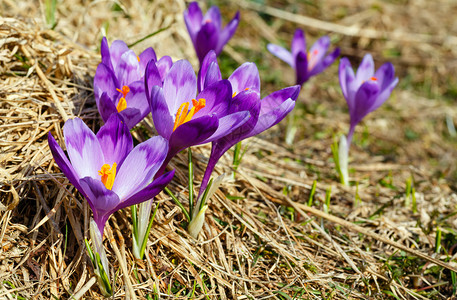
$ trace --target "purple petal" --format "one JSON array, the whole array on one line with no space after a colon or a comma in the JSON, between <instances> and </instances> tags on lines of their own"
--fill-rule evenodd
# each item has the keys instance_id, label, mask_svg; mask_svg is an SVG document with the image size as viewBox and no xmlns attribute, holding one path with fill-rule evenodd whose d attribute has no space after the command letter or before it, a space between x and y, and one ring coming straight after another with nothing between
<instances>
[{"instance_id":1,"label":"purple petal","mask_svg":"<svg viewBox=\"0 0 457 300\"><path fill-rule=\"evenodd\" d=\"M349 107L353 107L353 98L349 96L355 94L355 91L349 92L349 88L352 87L352 82L356 81L355 80L355 76L350 62L348 58L344 57L340 59L339 72L339 76L340 86L342 90L343 94L345 98L348 103Z\"/></svg>"},{"instance_id":2,"label":"purple petal","mask_svg":"<svg viewBox=\"0 0 457 300\"><path fill-rule=\"evenodd\" d=\"M323 36L317 40L313 45L309 51L308 64L308 68L311 70L322 61L327 52L328 49L330 45L330 38L327 36Z\"/></svg>"},{"instance_id":3,"label":"purple petal","mask_svg":"<svg viewBox=\"0 0 457 300\"><path fill-rule=\"evenodd\" d=\"M203 19L203 15L201 10L199 7L198 2L193 2L191 3L190 3L188 8L184 13L184 18L186 25L186 26L191 37L191 39L195 47L197 33L200 29Z\"/></svg>"},{"instance_id":4,"label":"purple petal","mask_svg":"<svg viewBox=\"0 0 457 300\"><path fill-rule=\"evenodd\" d=\"M294 58L290 52L284 48L280 46L273 44L268 44L267 47L268 51L294 68L295 67Z\"/></svg>"},{"instance_id":5,"label":"purple petal","mask_svg":"<svg viewBox=\"0 0 457 300\"><path fill-rule=\"evenodd\" d=\"M150 47L145 50L139 55L139 63L141 72L145 72L144 71L148 63L152 60L155 62L157 61L157 57L155 52L153 48Z\"/></svg>"},{"instance_id":6,"label":"purple petal","mask_svg":"<svg viewBox=\"0 0 457 300\"><path fill-rule=\"evenodd\" d=\"M137 81L130 84L130 91L127 95L125 99L127 104L127 108L120 112L129 128L130 129L143 120L146 115L150 112L150 107L145 93L143 81Z\"/></svg>"},{"instance_id":7,"label":"purple petal","mask_svg":"<svg viewBox=\"0 0 457 300\"><path fill-rule=\"evenodd\" d=\"M266 97L262 99L261 104L260 115L263 115L275 110L282 105L282 103L290 99L294 101L297 99L300 92L300 85L288 87L283 89L272 93Z\"/></svg>"},{"instance_id":8,"label":"purple petal","mask_svg":"<svg viewBox=\"0 0 457 300\"><path fill-rule=\"evenodd\" d=\"M89 176L93 178L98 178L98 172L104 163L104 156L98 140L96 136L87 126L82 120L77 118L67 120L63 128L67 151L72 165L79 178Z\"/></svg>"},{"instance_id":9,"label":"purple petal","mask_svg":"<svg viewBox=\"0 0 457 300\"><path fill-rule=\"evenodd\" d=\"M144 82L145 80L145 91L148 102L150 102L150 96L152 88L152 87L157 86L162 87L162 80L158 69L155 62L154 61L150 61L147 65L145 71Z\"/></svg>"},{"instance_id":10,"label":"purple petal","mask_svg":"<svg viewBox=\"0 0 457 300\"><path fill-rule=\"evenodd\" d=\"M120 61L121 57L125 52L129 51L129 49L125 42L121 40L115 40L112 44L110 48L110 53L111 63L114 71L115 70L116 70Z\"/></svg>"},{"instance_id":11,"label":"purple petal","mask_svg":"<svg viewBox=\"0 0 457 300\"><path fill-rule=\"evenodd\" d=\"M249 133L248 137L254 136L270 128L278 123L287 116L288 113L293 110L295 104L295 100L288 98L287 100L281 103L281 105L272 110L271 110L266 113L260 115L257 123L253 130Z\"/></svg>"},{"instance_id":12,"label":"purple petal","mask_svg":"<svg viewBox=\"0 0 457 300\"><path fill-rule=\"evenodd\" d=\"M162 82L164 81L165 77L172 66L173 65L172 58L169 56L164 56L158 60L156 64L157 67L161 78Z\"/></svg>"},{"instance_id":13,"label":"purple petal","mask_svg":"<svg viewBox=\"0 0 457 300\"><path fill-rule=\"evenodd\" d=\"M121 119L118 114L113 114L104 125L100 129L96 135L97 137L104 155L105 162L111 166L115 162L119 168L122 164L125 158L132 149L133 147L133 142L132 137L127 126Z\"/></svg>"},{"instance_id":14,"label":"purple petal","mask_svg":"<svg viewBox=\"0 0 457 300\"><path fill-rule=\"evenodd\" d=\"M220 117L226 115L229 108L232 97L232 90L230 82L227 80L222 80L213 84L206 88L197 96L196 100L202 99L202 98L206 100L206 106L202 108L197 112L195 113L193 118L197 118L203 116L212 114L216 114Z\"/></svg>"},{"instance_id":15,"label":"purple petal","mask_svg":"<svg viewBox=\"0 0 457 300\"><path fill-rule=\"evenodd\" d=\"M145 113L136 108L131 107L133 108L127 108L118 113L119 114L125 122L125 123L129 129L131 129L144 119L148 112Z\"/></svg>"},{"instance_id":16,"label":"purple petal","mask_svg":"<svg viewBox=\"0 0 457 300\"><path fill-rule=\"evenodd\" d=\"M200 69L198 73L198 93L207 86L217 81L221 80L222 77L219 68L217 64L217 57L215 52L211 49L205 57L203 61ZM206 80L207 74L208 76L208 80ZM209 71L212 74L208 74ZM208 82L205 84L206 81L210 81Z\"/></svg>"},{"instance_id":17,"label":"purple petal","mask_svg":"<svg viewBox=\"0 0 457 300\"><path fill-rule=\"evenodd\" d=\"M101 43L101 48L100 46L102 60L101 62L110 68L113 69L112 63L111 62L109 45L108 44L106 37L103 37Z\"/></svg>"},{"instance_id":18,"label":"purple petal","mask_svg":"<svg viewBox=\"0 0 457 300\"><path fill-rule=\"evenodd\" d=\"M373 111L380 107L389 97L398 82L398 78L396 78L392 81L391 81L390 85L385 88L381 91L377 97L377 98L371 109L371 111Z\"/></svg>"},{"instance_id":19,"label":"purple petal","mask_svg":"<svg viewBox=\"0 0 457 300\"><path fill-rule=\"evenodd\" d=\"M115 75L113 71L106 64L100 63L97 68L94 78L94 95L97 102L101 96L104 92L107 93L109 98L117 98L119 93L116 89L119 85Z\"/></svg>"},{"instance_id":20,"label":"purple petal","mask_svg":"<svg viewBox=\"0 0 457 300\"><path fill-rule=\"evenodd\" d=\"M374 77L375 77L382 90L386 89L392 82L394 80L395 72L394 68L392 64L388 62L388 63L383 64L375 73Z\"/></svg>"},{"instance_id":21,"label":"purple petal","mask_svg":"<svg viewBox=\"0 0 457 300\"><path fill-rule=\"evenodd\" d=\"M371 55L372 54L366 54L363 59L356 73L356 80L358 84L359 85L360 85L365 81L369 80L374 74L374 68L375 68L373 59Z\"/></svg>"},{"instance_id":22,"label":"purple petal","mask_svg":"<svg viewBox=\"0 0 457 300\"><path fill-rule=\"evenodd\" d=\"M127 199L121 202L116 209L117 210L143 202L149 200L151 200L165 188L173 178L175 170L173 170L159 177L147 186L138 192Z\"/></svg>"},{"instance_id":23,"label":"purple petal","mask_svg":"<svg viewBox=\"0 0 457 300\"><path fill-rule=\"evenodd\" d=\"M237 94L247 89L251 89L256 91L260 93L260 81L259 72L255 63L248 62L243 64L239 67L232 73L228 79L232 86L232 92Z\"/></svg>"},{"instance_id":24,"label":"purple petal","mask_svg":"<svg viewBox=\"0 0 457 300\"><path fill-rule=\"evenodd\" d=\"M174 63L170 70L165 78L163 85L163 94L171 114L175 115L178 109L182 103L191 101L191 99L195 98L196 92L196 87L197 83L195 74L191 64L186 60L181 60Z\"/></svg>"},{"instance_id":25,"label":"purple petal","mask_svg":"<svg viewBox=\"0 0 457 300\"><path fill-rule=\"evenodd\" d=\"M241 111L219 118L219 125L217 129L214 134L204 142L211 142L225 136L229 134L244 124L249 120L250 116L249 111Z\"/></svg>"},{"instance_id":26,"label":"purple petal","mask_svg":"<svg viewBox=\"0 0 457 300\"><path fill-rule=\"evenodd\" d=\"M131 151L118 171L114 183L112 190L123 200L128 198L149 184L167 156L168 150L168 144L167 140L160 136L155 136L138 145Z\"/></svg>"},{"instance_id":27,"label":"purple petal","mask_svg":"<svg viewBox=\"0 0 457 300\"><path fill-rule=\"evenodd\" d=\"M322 60L315 65L313 69L308 73L310 73L309 75L310 77L316 75L320 73L334 62L339 55L341 49L337 48L336 49Z\"/></svg>"},{"instance_id":28,"label":"purple petal","mask_svg":"<svg viewBox=\"0 0 457 300\"><path fill-rule=\"evenodd\" d=\"M219 66L218 66L217 62L213 62L209 67L205 78L204 83L203 89L205 89L211 85L223 79L222 78L222 77Z\"/></svg>"},{"instance_id":29,"label":"purple petal","mask_svg":"<svg viewBox=\"0 0 457 300\"><path fill-rule=\"evenodd\" d=\"M50 149L55 161L64 174L68 179L83 195L83 196L87 198L86 194L84 192L79 183L79 177L68 159L61 148L56 141L50 131L48 134L48 142Z\"/></svg>"},{"instance_id":30,"label":"purple petal","mask_svg":"<svg viewBox=\"0 0 457 300\"><path fill-rule=\"evenodd\" d=\"M119 196L112 191L107 189L101 181L90 177L85 177L80 180L80 184L87 194L88 197L86 197L94 215L94 220L102 232L105 224L110 215L114 212L113 210L120 202Z\"/></svg>"},{"instance_id":31,"label":"purple petal","mask_svg":"<svg viewBox=\"0 0 457 300\"><path fill-rule=\"evenodd\" d=\"M300 85L300 86L304 84L309 78L310 76L308 70L308 63L307 56L305 52L299 52L295 58L295 62L296 80L296 84Z\"/></svg>"},{"instance_id":32,"label":"purple petal","mask_svg":"<svg viewBox=\"0 0 457 300\"><path fill-rule=\"evenodd\" d=\"M98 101L96 101L99 112L103 120L106 122L112 114L117 113L117 109L112 99L108 97L107 92L103 93Z\"/></svg>"},{"instance_id":33,"label":"purple petal","mask_svg":"<svg viewBox=\"0 0 457 300\"><path fill-rule=\"evenodd\" d=\"M295 57L296 57L299 52L302 52L307 53L306 45L306 41L305 36L303 30L299 29L296 29L294 36L292 40L291 47L292 56Z\"/></svg>"},{"instance_id":34,"label":"purple petal","mask_svg":"<svg viewBox=\"0 0 457 300\"><path fill-rule=\"evenodd\" d=\"M217 130L219 123L218 117L214 115L210 116L205 116L198 118L193 119L177 127L171 136L169 145L171 154L175 154L180 151L191 146L198 145L203 143Z\"/></svg>"},{"instance_id":35,"label":"purple petal","mask_svg":"<svg viewBox=\"0 0 457 300\"><path fill-rule=\"evenodd\" d=\"M196 37L196 43L195 48L200 62L201 64L204 58L210 50L215 50L218 43L219 37L219 32L214 23L205 23L201 28Z\"/></svg>"},{"instance_id":36,"label":"purple petal","mask_svg":"<svg viewBox=\"0 0 457 300\"><path fill-rule=\"evenodd\" d=\"M375 82L367 81L359 88L355 95L355 103L354 109L351 115L351 124L358 124L367 114L371 112L374 105L379 92L379 85Z\"/></svg>"},{"instance_id":37,"label":"purple petal","mask_svg":"<svg viewBox=\"0 0 457 300\"><path fill-rule=\"evenodd\" d=\"M219 55L221 52L223 48L228 42L234 34L236 31L237 27L239 23L240 15L239 10L234 17L224 28L220 33L220 34L217 45L215 49L217 55Z\"/></svg>"},{"instance_id":38,"label":"purple petal","mask_svg":"<svg viewBox=\"0 0 457 300\"><path fill-rule=\"evenodd\" d=\"M167 139L169 139L173 131L175 119L171 114L167 103L164 97L162 88L155 86L152 89L150 97L150 109L152 114L153 122L158 134Z\"/></svg>"},{"instance_id":39,"label":"purple petal","mask_svg":"<svg viewBox=\"0 0 457 300\"><path fill-rule=\"evenodd\" d=\"M237 128L233 128L226 136L220 138L218 141L219 144L227 144L227 149L248 136L255 126L258 120L260 112L260 107L261 105L259 96L256 92L252 91L247 91L239 93L234 99L230 109L231 113L237 112L248 111L250 116L249 119Z\"/></svg>"},{"instance_id":40,"label":"purple petal","mask_svg":"<svg viewBox=\"0 0 457 300\"><path fill-rule=\"evenodd\" d=\"M125 85L128 86L133 82L143 79L143 74L140 69L140 65L137 58L136 54L130 49L121 56L120 61L116 70L116 76L118 80L121 87Z\"/></svg>"},{"instance_id":41,"label":"purple petal","mask_svg":"<svg viewBox=\"0 0 457 300\"><path fill-rule=\"evenodd\" d=\"M204 17L203 20L203 22L210 22L214 24L216 28L220 30L222 27L221 14L219 8L216 6L212 6L207 12Z\"/></svg>"}]
</instances>

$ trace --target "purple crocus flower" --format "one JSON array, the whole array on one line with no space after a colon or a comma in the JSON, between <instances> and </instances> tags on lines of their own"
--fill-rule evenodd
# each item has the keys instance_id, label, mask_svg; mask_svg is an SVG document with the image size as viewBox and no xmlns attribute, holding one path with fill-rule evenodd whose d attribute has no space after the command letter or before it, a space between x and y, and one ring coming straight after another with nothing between
<instances>
[{"instance_id":1,"label":"purple crocus flower","mask_svg":"<svg viewBox=\"0 0 457 300\"><path fill-rule=\"evenodd\" d=\"M296 84L301 86L311 77L320 73L326 68L332 64L339 55L341 49L337 48L331 53L326 56L328 50L330 45L330 39L327 35L322 37L316 41L308 52L307 52L305 35L301 29L296 29L291 45L291 52L280 46L273 44L268 44L267 48L271 53L285 62L295 69L296 75Z\"/></svg>"},{"instance_id":2,"label":"purple crocus flower","mask_svg":"<svg viewBox=\"0 0 457 300\"><path fill-rule=\"evenodd\" d=\"M94 80L94 92L97 106L102 117L106 123L111 114L116 113L120 114L130 130L145 117L149 112L149 106L146 98L144 86L144 77L145 69L149 61L154 61L161 75L153 84L161 85L164 77L172 64L170 56L165 56L158 60L155 52L152 48L148 48L138 56L121 40L115 40L109 48L105 36L101 43L101 51L102 61L97 68Z\"/></svg>"},{"instance_id":3,"label":"purple crocus flower","mask_svg":"<svg viewBox=\"0 0 457 300\"><path fill-rule=\"evenodd\" d=\"M247 122L223 136L213 141L211 153L207 167L202 182L200 190L200 196L206 188L214 168L216 164L225 152L237 143L245 139L256 135L270 128L280 122L293 109L301 87L298 85L290 87L274 92L260 100L260 79L258 69L254 63L244 63L232 73L228 80L232 86L232 102L229 113L235 113L238 111L249 111L251 116ZM212 84L212 81L218 80L219 68L214 53L209 53L205 59L199 74L199 82L202 87Z\"/></svg>"},{"instance_id":4,"label":"purple crocus flower","mask_svg":"<svg viewBox=\"0 0 457 300\"><path fill-rule=\"evenodd\" d=\"M238 26L240 15L238 11L233 19L222 29L222 25L221 14L217 6L212 6L204 16L197 2L192 2L184 13L184 19L190 36L200 62L201 63L206 55L210 50L214 50L218 56L221 53L222 49L234 34Z\"/></svg>"},{"instance_id":5,"label":"purple crocus flower","mask_svg":"<svg viewBox=\"0 0 457 300\"><path fill-rule=\"evenodd\" d=\"M69 180L81 193L87 200L93 212L95 221L102 235L107 220L111 214L118 210L153 198L173 179L174 170L154 180L153 179L157 171L162 164L168 151L168 143L164 138L157 136L139 144L134 149L132 138L128 128L117 114L113 114L101 128L97 134L93 133L81 119L75 118L67 121L63 129L68 158L50 133L48 135L48 142L55 161Z\"/></svg>"},{"instance_id":6,"label":"purple crocus flower","mask_svg":"<svg viewBox=\"0 0 457 300\"><path fill-rule=\"evenodd\" d=\"M372 56L366 53L355 75L350 62L346 57L341 59L339 67L339 77L341 89L349 107L350 121L350 129L347 138L347 144L350 145L355 127L367 114L375 110L387 100L398 81L398 77L395 77L395 73L393 65L389 62L384 64L375 72L375 68Z\"/></svg>"},{"instance_id":7,"label":"purple crocus flower","mask_svg":"<svg viewBox=\"0 0 457 300\"><path fill-rule=\"evenodd\" d=\"M197 80L191 64L186 59L175 62L165 77L163 87L157 86L150 88L149 83L151 77L158 77L156 69L151 62L147 68L145 76L146 88L150 93L148 100L150 104L154 124L158 134L169 141L169 151L162 167L158 172L159 176L172 157L185 148L210 142L228 134L240 126L248 120L250 115L248 111L240 109L235 111L232 107L232 87L228 80L216 81L202 90L197 96Z\"/></svg>"}]
</instances>

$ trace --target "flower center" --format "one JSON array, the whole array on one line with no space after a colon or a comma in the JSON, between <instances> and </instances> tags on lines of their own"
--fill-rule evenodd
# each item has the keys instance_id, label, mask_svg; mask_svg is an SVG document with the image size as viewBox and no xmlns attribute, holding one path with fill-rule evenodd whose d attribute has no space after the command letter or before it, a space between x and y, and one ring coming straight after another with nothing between
<instances>
[{"instance_id":1,"label":"flower center","mask_svg":"<svg viewBox=\"0 0 457 300\"><path fill-rule=\"evenodd\" d=\"M98 176L100 174L102 183L104 184L107 189L111 190L113 186L116 174L116 170L117 164L115 163L114 162L111 168L109 164L104 164L98 172Z\"/></svg>"},{"instance_id":2,"label":"flower center","mask_svg":"<svg viewBox=\"0 0 457 300\"><path fill-rule=\"evenodd\" d=\"M206 100L202 98L197 101L196 99L192 99L192 101L193 107L192 107L189 112L189 102L184 102L186 103L181 104L177 112L174 125L173 131L175 131L177 127L191 120L195 113L199 112L198 111L206 106Z\"/></svg>"},{"instance_id":3,"label":"flower center","mask_svg":"<svg viewBox=\"0 0 457 300\"><path fill-rule=\"evenodd\" d=\"M120 112L127 108L127 103L125 98L128 93L130 92L130 88L129 87L124 85L122 88L122 90L117 88L115 89L119 92L122 93L123 96L120 99L116 108L117 108L117 111Z\"/></svg>"},{"instance_id":4,"label":"flower center","mask_svg":"<svg viewBox=\"0 0 457 300\"><path fill-rule=\"evenodd\" d=\"M378 78L374 77L369 78L372 80L370 81L377 81L377 79Z\"/></svg>"},{"instance_id":5,"label":"flower center","mask_svg":"<svg viewBox=\"0 0 457 300\"><path fill-rule=\"evenodd\" d=\"M307 55L308 63L308 70L310 70L314 67L316 63L316 59L315 58L319 52L316 48L313 52L309 52Z\"/></svg>"}]
</instances>

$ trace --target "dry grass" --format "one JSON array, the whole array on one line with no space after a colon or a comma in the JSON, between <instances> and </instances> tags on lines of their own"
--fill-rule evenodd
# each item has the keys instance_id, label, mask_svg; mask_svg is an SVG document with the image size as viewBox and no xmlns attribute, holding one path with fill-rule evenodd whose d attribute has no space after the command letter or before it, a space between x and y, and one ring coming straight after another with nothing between
<instances>
[{"instance_id":1,"label":"dry grass","mask_svg":"<svg viewBox=\"0 0 457 300\"><path fill-rule=\"evenodd\" d=\"M344 101L338 87L335 65L308 84L301 94L296 142L290 149L282 144L284 124L244 143L248 148L234 181L227 179L211 201L203 231L198 241L191 238L180 225L183 215L164 194L156 197L160 205L144 261L135 260L131 252L130 210L124 210L114 214L109 220L105 234L116 299L142 299L159 294L159 298L234 299L386 299L444 299L455 295L456 282L449 269L456 271L457 250L456 137L451 137L445 122L446 115L457 119L457 108L450 101L457 93L455 78L456 27L451 16L455 15L457 5L450 1L415 3L335 0L297 3L285 0L265 3L261 8L253 2L224 3L223 10L231 17L236 9L243 9L241 27L220 60L225 73L247 60L258 62L265 92L291 84L293 76L288 68L265 51L266 42L288 43L297 24L307 30L309 41L330 30L333 42L341 46L343 54L356 62L368 51L374 54L377 64L387 60L394 62L401 81L392 98L357 128L351 155L352 178L357 185L345 187L338 184L330 150L335 135L347 131L348 118ZM95 130L101 125L92 95L92 78L99 60L98 47L102 28L108 28L109 41L119 38L131 43L160 28L168 29L134 47L137 52L151 45L160 56L169 55L176 59L187 58L197 64L182 18L185 1L59 1L56 14L57 25L51 31L45 20L43 2L1 0L0 6L0 125L0 299L102 298L96 285L83 241L88 235L89 208L84 199L64 177L54 163L45 137L49 131L63 144L62 127L67 117L80 116ZM177 173L170 187L186 204L187 188L187 159L185 153L171 162ZM197 185L202 175L210 147L202 146L194 150ZM151 134L152 124L149 118L133 131L136 140L141 141ZM230 152L221 161L215 173L231 173ZM318 183L312 207L306 206L314 180ZM437 229L442 232L442 248L436 252ZM412 181L414 196L406 197L406 183ZM330 205L324 213L326 193L330 193ZM412 199L416 200L417 212L412 209Z\"/></svg>"}]
</instances>

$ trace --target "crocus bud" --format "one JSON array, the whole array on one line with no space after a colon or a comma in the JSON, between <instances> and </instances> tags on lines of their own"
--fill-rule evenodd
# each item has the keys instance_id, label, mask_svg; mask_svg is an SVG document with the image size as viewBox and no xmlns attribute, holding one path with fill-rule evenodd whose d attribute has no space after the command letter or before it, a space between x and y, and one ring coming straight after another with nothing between
<instances>
[{"instance_id":1,"label":"crocus bud","mask_svg":"<svg viewBox=\"0 0 457 300\"><path fill-rule=\"evenodd\" d=\"M90 252L92 261L99 286L101 291L106 298L112 295L112 291L111 286L109 280L109 266L107 256L103 246L103 242L102 235L96 222L91 218L90 221L90 235L92 243L94 249L93 253L89 248L88 251Z\"/></svg>"},{"instance_id":2,"label":"crocus bud","mask_svg":"<svg viewBox=\"0 0 457 300\"><path fill-rule=\"evenodd\" d=\"M345 135L342 135L340 138L338 155L340 172L341 180L344 185L348 185L348 150L349 152L348 146L347 139Z\"/></svg>"},{"instance_id":3,"label":"crocus bud","mask_svg":"<svg viewBox=\"0 0 457 300\"><path fill-rule=\"evenodd\" d=\"M219 176L213 181L210 181L203 194L198 200L191 220L188 226L188 233L196 239L203 226L205 218L205 213L208 207L207 202L214 194L218 189L225 175L223 174Z\"/></svg>"},{"instance_id":4,"label":"crocus bud","mask_svg":"<svg viewBox=\"0 0 457 300\"><path fill-rule=\"evenodd\" d=\"M202 228L204 223L205 217L205 213L208 207L208 205L204 205L200 210L196 216L192 219L188 226L188 232L193 238L197 239L198 235Z\"/></svg>"}]
</instances>

